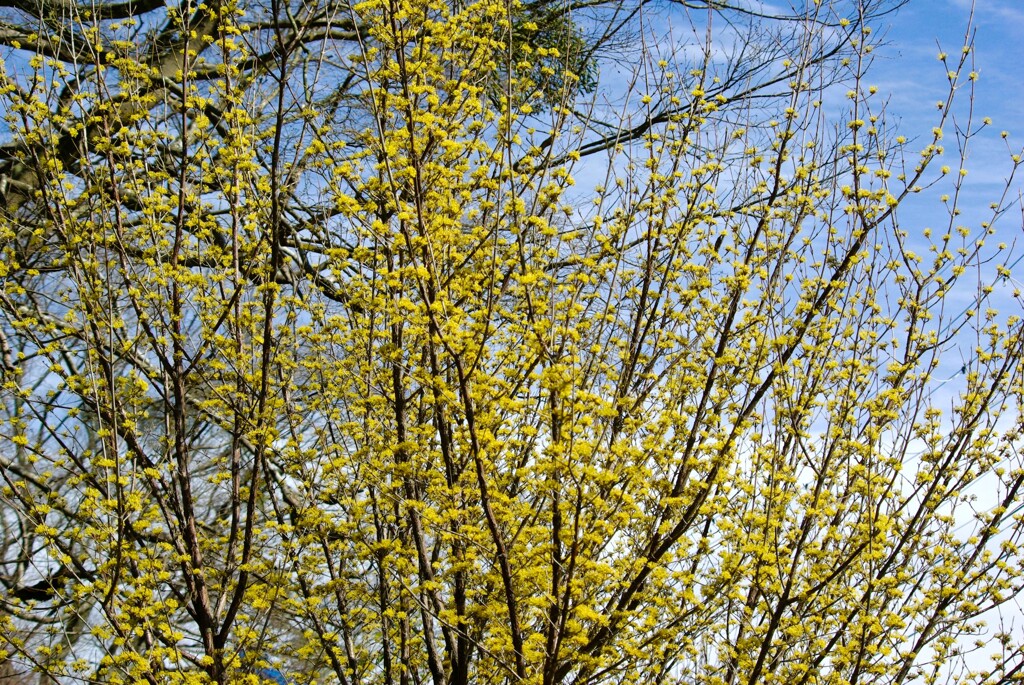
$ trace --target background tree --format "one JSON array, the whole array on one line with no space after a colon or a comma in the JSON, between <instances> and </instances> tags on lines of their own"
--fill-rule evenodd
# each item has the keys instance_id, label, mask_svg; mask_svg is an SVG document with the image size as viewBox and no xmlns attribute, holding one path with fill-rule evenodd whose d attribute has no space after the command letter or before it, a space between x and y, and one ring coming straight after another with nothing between
<instances>
[{"instance_id":1,"label":"background tree","mask_svg":"<svg viewBox=\"0 0 1024 685\"><path fill-rule=\"evenodd\" d=\"M996 313L991 299L1017 257L985 241L1009 203L997 197L989 222L962 228L956 201L964 176L953 174L948 229L912 233L898 221L901 202L932 180L927 168L940 155L962 160L982 125L952 102L971 88L970 45L945 60L951 85L932 139L915 151L889 127L879 95L863 79L875 45L872 24L893 6L879 2L806 2L784 16L718 2L339 2L214 3L10 3L3 8L5 144L2 149L3 475L3 660L11 678L116 682L245 682L284 674L294 682L389 683L816 682L1009 681L1024 667L1019 635L981 622L1019 592L1021 319ZM971 345L953 393L933 376L945 351ZM601 83L610 59L636 65L628 83ZM679 49L658 30L670 19L688 37ZM995 659L964 659L973 635Z\"/></svg>"}]
</instances>

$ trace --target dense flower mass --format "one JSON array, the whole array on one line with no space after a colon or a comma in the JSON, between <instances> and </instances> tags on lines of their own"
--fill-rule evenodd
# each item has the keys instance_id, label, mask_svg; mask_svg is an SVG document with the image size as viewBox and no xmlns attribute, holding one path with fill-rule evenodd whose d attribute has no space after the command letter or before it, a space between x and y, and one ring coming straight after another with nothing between
<instances>
[{"instance_id":1,"label":"dense flower mass","mask_svg":"<svg viewBox=\"0 0 1024 685\"><path fill-rule=\"evenodd\" d=\"M988 122L973 119L971 45L942 58L950 85L930 137L906 139L886 120L884 95L867 80L876 20L897 4L880 0L798 0L783 14L755 3L589 0L205 0L73 3L42 0L0 7L0 354L0 677L4 682L472 684L748 683L1005 682L1024 669L1024 637L998 620L1022 585L1022 319L1001 312L1019 254L990 237L1016 193L1013 156L1006 191L974 226L959 215L967 149ZM945 182L949 227L923 230L900 220L908 196Z\"/></svg>"}]
</instances>

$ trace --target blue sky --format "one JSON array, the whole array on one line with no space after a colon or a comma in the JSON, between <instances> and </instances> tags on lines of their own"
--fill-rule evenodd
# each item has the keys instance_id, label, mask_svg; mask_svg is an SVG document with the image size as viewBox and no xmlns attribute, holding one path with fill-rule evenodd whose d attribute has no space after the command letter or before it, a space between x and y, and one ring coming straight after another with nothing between
<instances>
[{"instance_id":1,"label":"blue sky","mask_svg":"<svg viewBox=\"0 0 1024 685\"><path fill-rule=\"evenodd\" d=\"M976 6L969 0L912 0L908 6L878 22L873 28L885 35L888 44L879 50L867 80L889 95L887 114L896 123L900 133L917 142L916 149L930 142L931 132L940 114L935 104L946 97L949 86L944 65L937 59L940 50L956 60L969 28L973 36L973 70L979 74L972 97L967 89L960 91L953 111L962 122L972 105L975 126L988 116L992 123L970 143L964 166L968 171L959 203L960 215L951 221L980 233L980 224L993 216L989 204L1001 197L1013 166L1011 155L1020 152L1024 139L1024 0L977 0ZM952 174L921 196L912 196L899 212L900 227L915 237L928 225L938 231L951 224L949 211L939 198L951 189ZM1011 181L1009 199L1012 205L995 224L996 236L986 244L1007 243L1014 252L1011 262L1024 253L1024 232L1020 203L1024 174ZM1024 260L1012 271L1016 282L996 282L996 261L979 268L978 281L998 284L990 304L1006 315L1024 315L1024 303L1013 295L1014 286L1024 289ZM952 126L945 126L946 158L933 169L947 163L954 171L960 165ZM959 308L970 307L977 293L963 287L949 299ZM939 378L956 374L963 360L951 357L936 374ZM970 344L965 341L963 358L970 358Z\"/></svg>"},{"instance_id":2,"label":"blue sky","mask_svg":"<svg viewBox=\"0 0 1024 685\"><path fill-rule=\"evenodd\" d=\"M888 115L896 118L901 133L926 145L939 113L934 105L949 92L944 68L937 58L940 50L954 56L961 50L968 29L973 36L973 70L980 74L973 91L973 116L976 125L988 116L992 124L971 141L965 162L967 173L960 216L954 222L980 232L980 224L993 216L989 206L1006 188L1013 165L1011 155L1021 153L1024 142L1024 0L914 0L874 28L886 34L888 45L881 49L868 81L878 84L880 92L889 93ZM950 215L938 197L950 188L949 178L921 196L912 196L899 213L901 227L913 234L930 225L937 230L950 224ZM1024 190L1024 172L1009 181L1008 208L995 225L997 241L1011 245L1013 262L1024 254L1024 217L1021 210L1021 194ZM991 303L1004 314L1024 315L1024 298L1014 298L1014 287L1024 290L1024 260L1013 269L1011 282L1001 282ZM946 128L947 159L942 162L955 169L958 162L951 127ZM962 120L971 104L971 93L965 90L959 94L954 110ZM978 280L994 282L996 262L983 267ZM976 293L964 291L957 294L962 301L969 301ZM946 372L959 365L959 360L949 360Z\"/></svg>"},{"instance_id":3,"label":"blue sky","mask_svg":"<svg viewBox=\"0 0 1024 685\"><path fill-rule=\"evenodd\" d=\"M935 102L944 96L947 89L944 66L936 59L940 48L954 57L959 50L968 27L974 30L974 69L979 75L975 91L975 118L990 117L993 121L989 135L978 138L978 147L968 161L968 169L981 180L992 181L991 173L1009 165L1006 143L998 135L1003 130L1009 130L1011 145L1024 140L1024 0L979 0L972 12L972 0L914 0L907 6L882 20L876 28L886 35L889 44L882 49L874 66L873 77L882 91L891 93L890 112L900 117L904 132L910 137L927 134L936 118ZM968 103L961 97L960 108Z\"/></svg>"},{"instance_id":4,"label":"blue sky","mask_svg":"<svg viewBox=\"0 0 1024 685\"><path fill-rule=\"evenodd\" d=\"M991 203L1002 198L1013 163L1010 155L1020 152L1024 140L1024 0L977 0L976 8L971 0L911 0L906 6L871 23L872 30L884 43L875 53L864 84L878 86L878 97L872 97L872 110L885 98L887 126L909 139L910 165L914 164L914 153L932 142L932 131L942 116L935 103L946 100L949 90L948 67L937 58L940 52L947 53L951 62L958 60L968 35L974 43L964 75L975 70L979 76L971 93L969 84L959 90L953 111L961 124L973 107L973 128L978 128L986 117L992 122L971 140L963 166L968 172L961 189L958 216L951 218L949 206L940 197L949 192L961 166L954 125L947 123L943 142L947 154L932 165L927 180L935 180L943 166L950 166L951 173L922 194L908 197L898 213L900 228L908 232L915 249L920 248L925 227L942 236L950 226L967 226L980 236L983 222L992 220ZM1009 201L1012 206L995 222L996 236L985 243L991 248L1004 241L1013 252L1010 262L1024 254L1024 229L1018 197L1024 187L1024 171L1012 181ZM690 20L673 21L670 12L652 26L652 43L657 51L663 29L666 44L701 53L703 18L694 18L696 29L690 29ZM966 279L946 298L950 316L975 306L979 286L996 282L999 260L980 265L976 278ZM609 102L613 120L636 65L629 61L605 65L602 74L602 102ZM1024 315L1024 300L1013 297L1014 283L999 282L991 302L1004 314ZM945 356L936 378L952 378L973 354L971 341L964 339L961 349ZM743 0L784 15L792 4L786 0ZM603 168L599 166L592 179L585 168L577 169L583 187L590 188L602 180ZM1024 291L1024 261L1020 262L1013 275ZM846 103L840 88L835 117ZM956 393L958 383L952 382L943 389ZM857 3L845 2L838 4L847 11ZM802 6L804 0L794 0L793 5Z\"/></svg>"},{"instance_id":5,"label":"blue sky","mask_svg":"<svg viewBox=\"0 0 1024 685\"><path fill-rule=\"evenodd\" d=\"M981 74L979 100L984 109L993 108L988 116L1015 118L1018 122L1024 114L1024 99L1020 94L1024 55L1024 3L1019 0L979 0L972 13L972 0L913 0L909 5L885 19L879 29L887 29L891 44L884 51L880 70L901 73L904 77L894 83L911 88L908 93L894 93L900 104L912 104L911 96L927 89L942 91L943 85L943 71L935 60L939 43L946 52L955 52L962 42L966 28L970 25L974 27L976 70Z\"/></svg>"}]
</instances>

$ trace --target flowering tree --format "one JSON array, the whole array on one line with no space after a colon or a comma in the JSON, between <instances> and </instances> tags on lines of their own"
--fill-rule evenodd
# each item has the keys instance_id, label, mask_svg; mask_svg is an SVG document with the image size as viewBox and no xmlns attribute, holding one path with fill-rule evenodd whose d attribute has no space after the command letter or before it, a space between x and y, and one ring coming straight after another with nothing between
<instances>
[{"instance_id":1,"label":"flowering tree","mask_svg":"<svg viewBox=\"0 0 1024 685\"><path fill-rule=\"evenodd\" d=\"M866 79L877 20L893 7L873 0L806 1L785 15L707 0L662 3L367 0L75 4L10 0L1 14L3 146L0 150L0 350L3 354L0 654L8 681L388 683L708 683L1007 682L1024 668L1021 637L996 621L1021 586L1021 320L993 309L1016 255L986 240L1009 204L997 197L988 218L965 227L956 202L965 177L950 172L949 227L921 231L899 220L904 199L941 177L984 126L952 101L972 88L971 46L945 57L950 89L931 138L914 148L887 123L883 101ZM935 379L943 354L956 348L965 355L954 383ZM627 81L601 78L630 63Z\"/></svg>"}]
</instances>

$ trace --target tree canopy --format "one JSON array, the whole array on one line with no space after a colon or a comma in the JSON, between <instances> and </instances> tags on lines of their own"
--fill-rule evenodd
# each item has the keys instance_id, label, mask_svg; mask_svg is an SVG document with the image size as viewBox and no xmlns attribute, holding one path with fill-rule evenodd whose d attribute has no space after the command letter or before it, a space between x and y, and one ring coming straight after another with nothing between
<instances>
[{"instance_id":1,"label":"tree canopy","mask_svg":"<svg viewBox=\"0 0 1024 685\"><path fill-rule=\"evenodd\" d=\"M198 0L91 3L3 0L0 4L0 348L3 369L0 411L0 662L6 682L464 684L1011 682L1024 670L1016 597L1022 585L1022 324L1010 275L1020 256L996 229L1014 203L1019 155L1007 155L1006 186L983 217L961 215L967 150L988 125L969 105L975 80L970 39L943 57L949 92L926 136L898 131L868 74L886 16L900 3L866 0L798 0L787 9L719 0ZM947 224L924 228L901 213L907 199L939 183Z\"/></svg>"}]
</instances>

